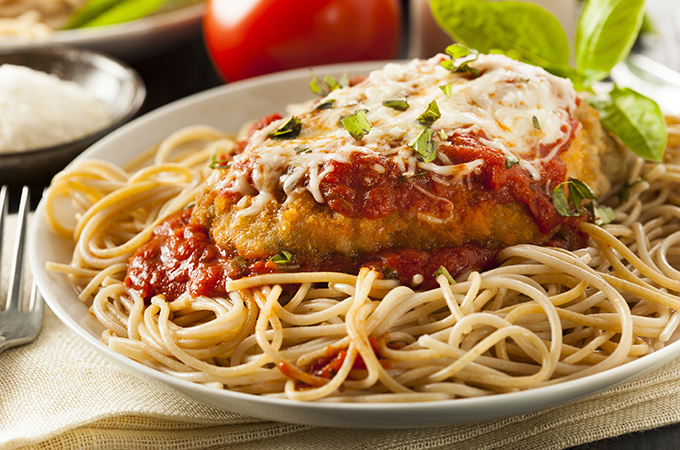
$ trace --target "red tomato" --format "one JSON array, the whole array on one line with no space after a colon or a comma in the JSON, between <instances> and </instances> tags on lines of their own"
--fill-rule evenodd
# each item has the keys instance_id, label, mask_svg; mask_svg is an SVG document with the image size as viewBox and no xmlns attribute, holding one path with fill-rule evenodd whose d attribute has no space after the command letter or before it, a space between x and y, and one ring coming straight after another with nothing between
<instances>
[{"instance_id":1,"label":"red tomato","mask_svg":"<svg viewBox=\"0 0 680 450\"><path fill-rule=\"evenodd\" d=\"M205 40L214 64L225 79L232 81L281 70L340 62L392 59L396 57L401 33L401 5L399 0L208 0L203 26Z\"/></svg>"}]
</instances>

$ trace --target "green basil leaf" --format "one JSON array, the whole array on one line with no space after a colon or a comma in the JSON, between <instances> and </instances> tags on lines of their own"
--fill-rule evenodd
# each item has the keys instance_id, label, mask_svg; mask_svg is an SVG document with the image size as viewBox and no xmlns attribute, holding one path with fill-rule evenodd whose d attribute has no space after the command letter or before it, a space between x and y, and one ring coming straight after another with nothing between
<instances>
[{"instance_id":1,"label":"green basil leaf","mask_svg":"<svg viewBox=\"0 0 680 450\"><path fill-rule=\"evenodd\" d=\"M571 208L569 201L563 188L570 183L568 181L559 184L552 192L552 200L555 207L559 215L565 217L576 217L582 214Z\"/></svg>"},{"instance_id":2,"label":"green basil leaf","mask_svg":"<svg viewBox=\"0 0 680 450\"><path fill-rule=\"evenodd\" d=\"M593 201L591 212L594 218L594 223L597 225L601 225L609 223L614 220L616 215L614 210L610 207L597 205Z\"/></svg>"},{"instance_id":3,"label":"green basil leaf","mask_svg":"<svg viewBox=\"0 0 680 450\"><path fill-rule=\"evenodd\" d=\"M435 271L434 276L435 278L441 275L444 275L450 285L456 284L455 280L454 279L448 270L444 266L440 266L436 272Z\"/></svg>"},{"instance_id":4,"label":"green basil leaf","mask_svg":"<svg viewBox=\"0 0 680 450\"><path fill-rule=\"evenodd\" d=\"M627 147L637 155L648 161L661 162L667 139L667 130L663 114L656 102L629 88L619 88L615 86L608 97L595 97L588 102L600 111L600 118L604 128L616 135Z\"/></svg>"},{"instance_id":5,"label":"green basil leaf","mask_svg":"<svg viewBox=\"0 0 680 450\"><path fill-rule=\"evenodd\" d=\"M506 169L509 169L515 165L518 165L520 161L519 160L516 156L512 155L505 155L506 163Z\"/></svg>"},{"instance_id":6,"label":"green basil leaf","mask_svg":"<svg viewBox=\"0 0 680 450\"><path fill-rule=\"evenodd\" d=\"M284 265L289 263L293 260L293 256L290 252L283 250L282 252L273 256L270 260L271 261L279 265Z\"/></svg>"},{"instance_id":7,"label":"green basil leaf","mask_svg":"<svg viewBox=\"0 0 680 450\"><path fill-rule=\"evenodd\" d=\"M425 163L429 163L435 160L437 156L437 145L432 138L434 131L430 128L424 128L408 145L412 148L419 154Z\"/></svg>"},{"instance_id":8,"label":"green basil leaf","mask_svg":"<svg viewBox=\"0 0 680 450\"><path fill-rule=\"evenodd\" d=\"M230 167L231 163L231 159L223 158L217 158L217 146L214 146L211 155L211 161L208 168L215 169L226 169Z\"/></svg>"},{"instance_id":9,"label":"green basil leaf","mask_svg":"<svg viewBox=\"0 0 680 450\"><path fill-rule=\"evenodd\" d=\"M409 108L409 104L407 103L406 99L395 99L393 100L387 100L383 101L383 105L390 108L400 111L405 111Z\"/></svg>"},{"instance_id":10,"label":"green basil leaf","mask_svg":"<svg viewBox=\"0 0 680 450\"><path fill-rule=\"evenodd\" d=\"M301 120L291 115L291 118L282 125L276 130L268 134L269 137L273 139L294 139L300 134L301 130Z\"/></svg>"},{"instance_id":11,"label":"green basil leaf","mask_svg":"<svg viewBox=\"0 0 680 450\"><path fill-rule=\"evenodd\" d=\"M432 126L435 121L441 117L441 113L435 99L428 105L427 109L412 123L417 127L422 128L428 128Z\"/></svg>"},{"instance_id":12,"label":"green basil leaf","mask_svg":"<svg viewBox=\"0 0 680 450\"><path fill-rule=\"evenodd\" d=\"M445 85L439 86L440 88L444 93L447 97L450 97L452 93L453 87L453 85L451 84L447 84Z\"/></svg>"},{"instance_id":13,"label":"green basil leaf","mask_svg":"<svg viewBox=\"0 0 680 450\"><path fill-rule=\"evenodd\" d=\"M536 116L532 116L533 127L538 130L540 130L541 129L539 121L537 117Z\"/></svg>"},{"instance_id":14,"label":"green basil leaf","mask_svg":"<svg viewBox=\"0 0 680 450\"><path fill-rule=\"evenodd\" d=\"M580 15L575 36L575 58L576 66L585 74L587 86L595 81L605 78L616 64L626 58L632 47L638 34L644 18L644 0L587 0Z\"/></svg>"},{"instance_id":15,"label":"green basil leaf","mask_svg":"<svg viewBox=\"0 0 680 450\"><path fill-rule=\"evenodd\" d=\"M334 107L335 101L334 99L330 99L326 101L321 103L314 108L314 110L318 110L331 109Z\"/></svg>"},{"instance_id":16,"label":"green basil leaf","mask_svg":"<svg viewBox=\"0 0 680 450\"><path fill-rule=\"evenodd\" d=\"M430 5L435 19L444 31L466 46L483 53L488 53L496 49L504 51L515 51L525 60L545 67L551 64L568 65L570 52L568 39L559 21L549 12L535 4L516 1L495 2L476 0L431 0Z\"/></svg>"},{"instance_id":17,"label":"green basil leaf","mask_svg":"<svg viewBox=\"0 0 680 450\"><path fill-rule=\"evenodd\" d=\"M478 56L477 52L459 44L451 44L446 49L446 53L451 56L452 59L446 60L441 63L441 66L455 73L462 73L467 72L476 78L479 74L479 72L476 68L469 66L469 63L475 61ZM461 61L460 58L466 58ZM464 57L471 56L468 58Z\"/></svg>"},{"instance_id":18,"label":"green basil leaf","mask_svg":"<svg viewBox=\"0 0 680 450\"><path fill-rule=\"evenodd\" d=\"M310 68L311 81L310 82L310 90L317 95L324 97L334 90L349 86L349 82L346 73L340 80L336 80L332 76L326 75L322 81Z\"/></svg>"},{"instance_id":19,"label":"green basil leaf","mask_svg":"<svg viewBox=\"0 0 680 450\"><path fill-rule=\"evenodd\" d=\"M342 118L340 122L343 127L347 130L352 137L358 141L361 141L365 135L369 133L372 128L372 125L366 115L367 111L362 109L357 111L353 114Z\"/></svg>"},{"instance_id":20,"label":"green basil leaf","mask_svg":"<svg viewBox=\"0 0 680 450\"><path fill-rule=\"evenodd\" d=\"M566 217L577 217L582 215L585 211L581 204L584 199L588 199L592 201L584 207L592 213L597 224L607 223L613 219L614 211L607 207L603 207L598 204L598 200L595 194L587 184L578 179L570 178L568 180L560 184L553 190L552 197L553 203L559 215ZM566 197L565 188L569 193L570 199Z\"/></svg>"},{"instance_id":21,"label":"green basil leaf","mask_svg":"<svg viewBox=\"0 0 680 450\"><path fill-rule=\"evenodd\" d=\"M597 198L596 194L592 190L587 184L580 180L572 178L570 178L570 187L576 190L581 197L587 199L596 200Z\"/></svg>"}]
</instances>

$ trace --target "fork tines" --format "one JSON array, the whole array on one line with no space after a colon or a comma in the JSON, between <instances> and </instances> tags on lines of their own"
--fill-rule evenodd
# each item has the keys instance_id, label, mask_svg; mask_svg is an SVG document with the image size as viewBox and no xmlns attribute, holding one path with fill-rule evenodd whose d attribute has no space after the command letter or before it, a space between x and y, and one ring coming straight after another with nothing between
<instances>
[{"instance_id":1,"label":"fork tines","mask_svg":"<svg viewBox=\"0 0 680 450\"><path fill-rule=\"evenodd\" d=\"M22 190L18 213L16 236L14 243L14 251L11 258L10 272L7 289L7 295L4 310L0 310L0 352L5 348L30 342L35 338L40 328L42 320L43 304L42 299L38 298L38 291L34 282L27 312L22 312L21 303L22 273L27 224L27 218L30 207L30 192L28 187L24 186ZM8 203L9 192L7 186L1 186L0 191L0 262L2 258L2 252L4 229L9 210Z\"/></svg>"}]
</instances>

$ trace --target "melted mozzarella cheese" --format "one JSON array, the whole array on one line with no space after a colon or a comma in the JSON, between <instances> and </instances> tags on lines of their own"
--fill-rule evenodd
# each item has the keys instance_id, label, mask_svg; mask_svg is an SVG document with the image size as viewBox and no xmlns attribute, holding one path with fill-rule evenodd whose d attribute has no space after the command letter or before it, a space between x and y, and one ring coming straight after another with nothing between
<instances>
[{"instance_id":1,"label":"melted mozzarella cheese","mask_svg":"<svg viewBox=\"0 0 680 450\"><path fill-rule=\"evenodd\" d=\"M321 168L326 160L347 162L354 151L390 158L406 177L423 169L453 182L460 182L482 164L481 160L454 165L441 153L434 163L425 163L408 144L422 131L413 124L435 99L442 116L431 125L434 131L444 130L447 135L474 133L483 144L518 159L521 165L537 179L541 178L538 166L541 160L554 158L572 135L571 118L577 106L577 96L570 81L552 75L540 68L522 63L501 55L481 55L468 65L480 71L477 77L451 72L440 65L446 56L438 55L428 60L414 60L404 64L388 64L382 69L370 73L367 79L353 87L337 89L320 101L312 101L291 107L289 113L302 121L301 133L294 139L272 139L267 136L287 121L289 117L273 122L252 135L243 153L234 158L249 160L254 172L250 177L235 173L220 181L227 190L243 194L254 189L267 198L278 188L289 194L307 177L306 187L318 203L325 202L318 186L330 169ZM338 125L342 118L361 109L365 110L372 129L359 141L353 138L346 129ZM400 111L384 106L382 102L405 98L409 106L407 110ZM315 110L318 103L333 100L333 108ZM250 213L263 202L254 200L246 210ZM450 95L446 95L441 87L451 85ZM296 152L304 144L310 151ZM435 132L434 140L441 144L441 137Z\"/></svg>"}]
</instances>

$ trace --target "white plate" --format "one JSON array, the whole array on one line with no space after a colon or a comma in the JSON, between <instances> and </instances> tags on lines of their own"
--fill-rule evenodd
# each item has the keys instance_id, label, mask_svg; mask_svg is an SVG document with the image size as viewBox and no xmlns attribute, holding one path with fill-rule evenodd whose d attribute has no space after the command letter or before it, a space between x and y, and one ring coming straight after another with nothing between
<instances>
[{"instance_id":1,"label":"white plate","mask_svg":"<svg viewBox=\"0 0 680 450\"><path fill-rule=\"evenodd\" d=\"M65 277L45 272L46 261L69 262L73 244L56 236L47 226L42 202L38 208L30 230L29 256L32 269L40 289L50 307L65 324L106 357L148 378L171 386L193 399L227 410L269 420L333 427L376 428L430 426L488 420L544 409L582 397L640 375L680 355L680 342L670 345L662 350L620 367L582 379L532 390L486 397L422 403L378 404L339 404L305 403L267 398L215 389L176 379L148 368L109 350L98 338L101 328L88 313L86 306L79 301ZM187 98L161 108L133 121L99 141L77 159L99 158L122 164L179 128L187 125L206 124L235 133L244 121L259 118L277 111L283 113L286 104L299 102L312 96L308 89L309 73L304 69L265 76L216 88ZM315 68L316 73L321 75L364 74L381 65L375 62Z\"/></svg>"},{"instance_id":2,"label":"white plate","mask_svg":"<svg viewBox=\"0 0 680 450\"><path fill-rule=\"evenodd\" d=\"M126 60L137 59L151 54L158 53L175 45L200 32L205 4L200 3L116 25L60 31L56 31L45 39L19 39L4 37L0 37L0 50L11 50L48 45L63 45L87 48L107 53Z\"/></svg>"}]
</instances>

